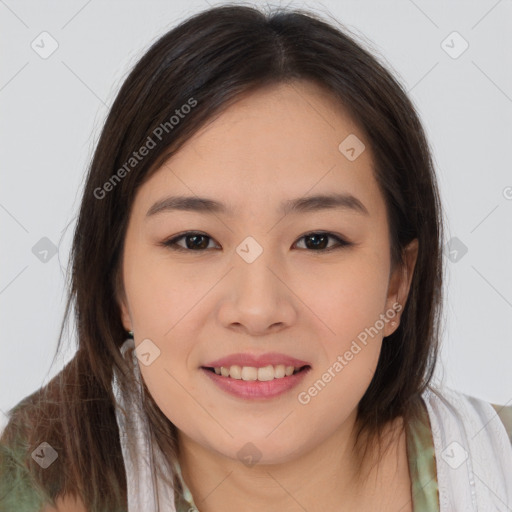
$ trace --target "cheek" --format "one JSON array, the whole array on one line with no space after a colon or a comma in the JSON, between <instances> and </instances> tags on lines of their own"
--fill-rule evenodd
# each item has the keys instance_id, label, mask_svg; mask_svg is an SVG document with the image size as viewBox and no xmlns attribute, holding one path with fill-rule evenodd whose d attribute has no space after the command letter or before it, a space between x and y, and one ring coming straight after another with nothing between
<instances>
[{"instance_id":1,"label":"cheek","mask_svg":"<svg viewBox=\"0 0 512 512\"><path fill-rule=\"evenodd\" d=\"M178 409L182 416L187 416L187 408L191 406L190 397L183 389L193 392L193 382L191 382L187 362L191 348L190 344L191 336L182 336L181 328L188 327L186 315L192 304L194 287L184 286L183 280L167 262L151 260L145 252L134 250L125 261L124 274L126 293L128 297L137 346L147 339L154 343L153 354L158 354L148 366L139 361L139 367L144 381L151 395L161 410L171 421L179 423L179 418L174 417Z\"/></svg>"},{"instance_id":2,"label":"cheek","mask_svg":"<svg viewBox=\"0 0 512 512\"><path fill-rule=\"evenodd\" d=\"M320 362L298 392L297 398L305 418L315 418L316 429L323 431L343 423L349 414L356 409L358 404L365 393L375 373L382 345L382 329L380 317L385 301L386 285L377 285L373 279L358 279L353 275L353 281L344 281L342 290L335 290L335 285L329 285L330 296L324 295L315 303L322 319L328 326L322 341L323 354Z\"/></svg>"},{"instance_id":3,"label":"cheek","mask_svg":"<svg viewBox=\"0 0 512 512\"><path fill-rule=\"evenodd\" d=\"M181 372L178 366L175 368L164 359L165 354L161 354L163 355L151 365L147 367L140 365L142 377L152 397L163 414L177 427L181 429L188 429L187 425L191 422L190 418L194 418L199 412L195 410L196 404L190 400L190 396L183 390L186 389L193 394L194 392L191 383L187 379L187 375Z\"/></svg>"},{"instance_id":4,"label":"cheek","mask_svg":"<svg viewBox=\"0 0 512 512\"><path fill-rule=\"evenodd\" d=\"M307 392L306 387L313 386L310 402L316 402L311 408L323 416L330 402L339 404L338 415L355 407L365 392L375 372L382 343L382 324L381 315L384 311L388 282L388 270L385 263L375 257L362 255L360 257L344 261L335 272L332 268L326 269L330 275L323 276L316 272L314 278L308 277L302 285L306 298L306 303L320 320L317 325L323 331L321 363L302 389Z\"/></svg>"},{"instance_id":5,"label":"cheek","mask_svg":"<svg viewBox=\"0 0 512 512\"><path fill-rule=\"evenodd\" d=\"M129 298L130 309L132 313L135 331L140 335L146 337L156 336L160 337L175 325L186 312L188 304L192 301L197 293L196 287L179 272L175 266L173 267L165 257L151 258L146 252L134 250L125 261L124 272L124 280L126 293Z\"/></svg>"},{"instance_id":6,"label":"cheek","mask_svg":"<svg viewBox=\"0 0 512 512\"><path fill-rule=\"evenodd\" d=\"M386 262L380 261L376 258L362 254L345 260L339 265L331 265L315 270L314 275L304 272L301 281L298 295L305 298L304 301L317 317L322 320L328 339L338 339L341 343L355 336L362 330L373 325L379 317L385 306L388 283L388 270L386 266Z\"/></svg>"}]
</instances>

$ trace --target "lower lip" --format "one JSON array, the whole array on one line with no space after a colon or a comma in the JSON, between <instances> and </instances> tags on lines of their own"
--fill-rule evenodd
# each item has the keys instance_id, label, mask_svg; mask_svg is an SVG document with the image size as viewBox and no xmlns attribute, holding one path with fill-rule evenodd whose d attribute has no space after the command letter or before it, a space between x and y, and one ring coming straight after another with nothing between
<instances>
[{"instance_id":1,"label":"lower lip","mask_svg":"<svg viewBox=\"0 0 512 512\"><path fill-rule=\"evenodd\" d=\"M221 376L212 371L201 368L202 371L218 386L224 391L239 398L250 399L265 399L277 397L291 390L301 382L310 369L310 366L299 372L286 377L269 381L247 381Z\"/></svg>"}]
</instances>

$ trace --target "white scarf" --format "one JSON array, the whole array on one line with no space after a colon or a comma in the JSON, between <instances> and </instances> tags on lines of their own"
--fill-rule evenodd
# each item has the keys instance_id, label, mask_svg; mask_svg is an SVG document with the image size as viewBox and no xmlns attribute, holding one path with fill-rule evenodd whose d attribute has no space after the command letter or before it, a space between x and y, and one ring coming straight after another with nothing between
<instances>
[{"instance_id":1,"label":"white scarf","mask_svg":"<svg viewBox=\"0 0 512 512\"><path fill-rule=\"evenodd\" d=\"M445 387L441 389L427 389L422 396L428 409L435 451L440 507L440 512L504 512L512 510L512 446L504 425L494 409L489 403Z\"/></svg>"},{"instance_id":2,"label":"white scarf","mask_svg":"<svg viewBox=\"0 0 512 512\"><path fill-rule=\"evenodd\" d=\"M120 384L115 367L112 382L112 387L116 401L116 418L119 429L120 440L126 473L128 496L128 512L176 512L174 497L174 489L157 478L156 467L157 463L166 468L166 474L170 474L167 463L155 440L150 434L148 420L142 405L142 382L140 370L134 350L130 366L134 380L137 384L136 397L131 391ZM120 350L124 358L129 364L127 350L134 347L134 340L129 338L123 344ZM121 411L120 406L126 411L126 415Z\"/></svg>"},{"instance_id":3,"label":"white scarf","mask_svg":"<svg viewBox=\"0 0 512 512\"><path fill-rule=\"evenodd\" d=\"M494 409L489 403L447 388L439 389L428 389L422 394L429 414L435 450L440 506L440 512L504 512L512 510L512 447L504 426ZM142 407L142 397L141 376L137 358L134 351L131 368L139 391L136 396L120 387L115 370L112 386L116 400L116 417L119 429L122 452L127 476L128 512L176 512L173 488L165 485L157 477L155 466L159 464L169 473L169 466L155 440L151 438L148 421ZM133 339L127 339L121 347L121 352L125 358L127 349L135 347ZM119 405L127 411L127 417L120 410Z\"/></svg>"}]
</instances>

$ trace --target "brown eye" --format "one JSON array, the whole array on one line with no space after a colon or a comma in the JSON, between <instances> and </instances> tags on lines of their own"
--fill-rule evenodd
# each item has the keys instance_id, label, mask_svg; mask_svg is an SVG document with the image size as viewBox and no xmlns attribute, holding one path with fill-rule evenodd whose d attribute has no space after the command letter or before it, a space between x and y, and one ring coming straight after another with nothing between
<instances>
[{"instance_id":1,"label":"brown eye","mask_svg":"<svg viewBox=\"0 0 512 512\"><path fill-rule=\"evenodd\" d=\"M305 240L306 249L311 249L312 251L325 252L343 247L352 245L352 244L335 235L331 233L325 232L315 232L304 235L300 240ZM329 239L334 239L337 243L337 245L328 248Z\"/></svg>"},{"instance_id":2,"label":"brown eye","mask_svg":"<svg viewBox=\"0 0 512 512\"><path fill-rule=\"evenodd\" d=\"M197 232L187 232L170 239L161 244L175 251L193 252L205 252L209 247L209 242L214 239L205 234ZM313 232L302 236L299 240L305 240L305 249L316 252L325 252L353 245L352 243L346 241L338 236L328 232ZM329 240L333 240L337 243L333 246L329 246ZM185 240L184 246L178 243Z\"/></svg>"},{"instance_id":3,"label":"brown eye","mask_svg":"<svg viewBox=\"0 0 512 512\"><path fill-rule=\"evenodd\" d=\"M208 236L204 234L195 232L190 232L183 234L166 241L162 244L174 250L183 251L202 251L208 248L209 242L212 239ZM183 239L185 240L185 248L177 243Z\"/></svg>"}]
</instances>

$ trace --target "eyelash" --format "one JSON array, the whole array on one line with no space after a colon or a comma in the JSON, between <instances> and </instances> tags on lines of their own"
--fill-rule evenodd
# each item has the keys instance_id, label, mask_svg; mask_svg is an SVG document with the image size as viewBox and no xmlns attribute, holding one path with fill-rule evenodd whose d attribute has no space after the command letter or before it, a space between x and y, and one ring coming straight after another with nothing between
<instances>
[{"instance_id":1,"label":"eyelash","mask_svg":"<svg viewBox=\"0 0 512 512\"><path fill-rule=\"evenodd\" d=\"M162 242L160 245L164 246L174 251L183 252L204 252L210 249L199 249L195 250L182 247L177 245L178 241L189 236L201 236L213 240L212 237L200 232L189 231L171 238ZM308 232L297 240L301 240L315 235L324 235L335 240L339 244L326 249L311 250L306 248L301 250L312 252L324 253L355 245L352 243L347 241L333 233L320 231Z\"/></svg>"}]
</instances>

